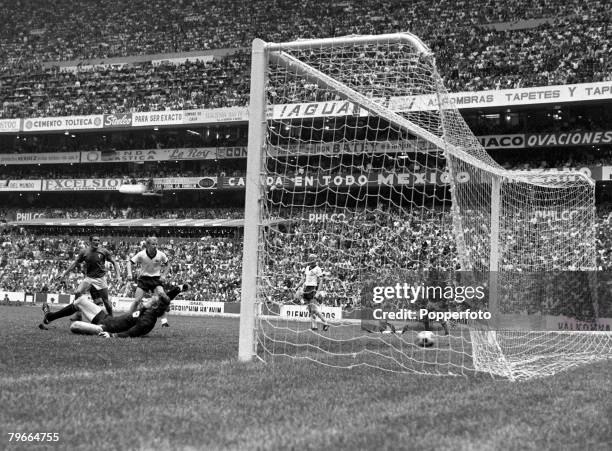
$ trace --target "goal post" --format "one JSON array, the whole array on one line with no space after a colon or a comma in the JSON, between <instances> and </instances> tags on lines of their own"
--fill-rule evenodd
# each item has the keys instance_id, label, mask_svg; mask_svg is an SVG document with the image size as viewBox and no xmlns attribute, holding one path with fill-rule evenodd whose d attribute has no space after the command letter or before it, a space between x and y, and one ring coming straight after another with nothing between
<instances>
[{"instance_id":1,"label":"goal post","mask_svg":"<svg viewBox=\"0 0 612 451\"><path fill-rule=\"evenodd\" d=\"M446 91L436 68L434 55L419 38L407 32L376 36L352 36L279 43L253 41L239 347L239 360L289 358L346 368L365 366L393 372L450 375L482 372L511 379L536 377L594 360L610 357L610 334L595 335L520 328L525 324L545 325L544 315L563 314L567 311L550 309L553 278L537 276L543 272L594 269L594 181L580 172L508 171L496 163L473 135ZM380 294L402 282L413 287L432 281L454 288L460 275L481 280L486 296L470 305L455 300L441 304L416 295L410 304L402 303L399 288L391 298ZM323 284L314 300L296 293L305 269L317 266L322 270ZM374 312L401 307L401 311L428 312L439 316L380 320ZM424 350L417 334L424 329L434 329L436 345ZM495 317L491 322L471 317L470 309L487 309ZM440 321L448 316L460 320Z\"/></svg>"},{"instance_id":2,"label":"goal post","mask_svg":"<svg viewBox=\"0 0 612 451\"><path fill-rule=\"evenodd\" d=\"M266 113L265 84L266 66L265 43L257 38L253 43L251 73L248 138L247 171L245 186L244 240L243 247L242 270L241 309L239 337L239 361L250 361L256 353L255 328L257 301L258 249L260 237L262 190L262 162L266 128Z\"/></svg>"}]
</instances>

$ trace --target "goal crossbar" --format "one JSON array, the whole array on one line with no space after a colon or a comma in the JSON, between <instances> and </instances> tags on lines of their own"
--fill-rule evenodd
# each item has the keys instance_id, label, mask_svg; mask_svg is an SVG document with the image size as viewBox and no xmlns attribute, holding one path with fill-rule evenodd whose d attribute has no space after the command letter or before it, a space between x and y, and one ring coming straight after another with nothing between
<instances>
[{"instance_id":1,"label":"goal crossbar","mask_svg":"<svg viewBox=\"0 0 612 451\"><path fill-rule=\"evenodd\" d=\"M313 47L325 48L340 45L358 45L374 43L378 43L382 41L389 43L403 43L411 45L418 51L424 55L432 55L431 51L423 41L414 34L406 32L398 33L376 35L353 35L341 37L314 39L305 39L293 41L285 43L276 43L268 42L264 43L265 49L272 51L287 49L297 50L306 49Z\"/></svg>"}]
</instances>

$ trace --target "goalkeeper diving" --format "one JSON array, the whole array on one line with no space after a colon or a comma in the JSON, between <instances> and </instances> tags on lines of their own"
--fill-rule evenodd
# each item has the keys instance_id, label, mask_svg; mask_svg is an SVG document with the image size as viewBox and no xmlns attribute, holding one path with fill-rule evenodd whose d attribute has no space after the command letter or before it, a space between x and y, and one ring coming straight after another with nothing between
<instances>
[{"instance_id":1,"label":"goalkeeper diving","mask_svg":"<svg viewBox=\"0 0 612 451\"><path fill-rule=\"evenodd\" d=\"M70 328L73 333L91 335L97 335L108 338L115 337L119 338L138 337L146 335L153 329L158 319L169 310L171 300L175 298L180 293L188 289L188 284L180 286L173 286L164 293L155 293L151 298L143 300L135 311L114 317L107 314L105 310L90 300L84 297L80 297L66 307L56 312L51 312L47 303L43 304L44 320L39 326L42 329L47 329L46 325L57 319L80 312L87 321L73 321Z\"/></svg>"}]
</instances>

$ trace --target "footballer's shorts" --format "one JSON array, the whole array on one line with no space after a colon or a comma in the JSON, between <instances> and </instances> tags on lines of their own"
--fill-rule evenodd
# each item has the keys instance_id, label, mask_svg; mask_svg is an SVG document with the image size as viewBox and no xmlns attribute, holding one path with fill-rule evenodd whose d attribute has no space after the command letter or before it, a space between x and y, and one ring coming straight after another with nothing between
<instances>
[{"instance_id":1,"label":"footballer's shorts","mask_svg":"<svg viewBox=\"0 0 612 451\"><path fill-rule=\"evenodd\" d=\"M99 324L107 315L106 311L101 307L85 297L82 296L74 300L74 304L87 320L94 324Z\"/></svg>"},{"instance_id":2,"label":"footballer's shorts","mask_svg":"<svg viewBox=\"0 0 612 451\"><path fill-rule=\"evenodd\" d=\"M85 277L79 286L83 288L83 291L92 289L99 290L108 289L108 285L106 277L93 278L94 277Z\"/></svg>"},{"instance_id":3,"label":"footballer's shorts","mask_svg":"<svg viewBox=\"0 0 612 451\"><path fill-rule=\"evenodd\" d=\"M160 276L140 276L137 281L137 286L141 289L146 292L153 292L157 286L164 286L160 280Z\"/></svg>"},{"instance_id":4,"label":"footballer's shorts","mask_svg":"<svg viewBox=\"0 0 612 451\"><path fill-rule=\"evenodd\" d=\"M304 286L303 289L303 299L308 303L312 302L314 299L316 294L317 288L316 286Z\"/></svg>"},{"instance_id":5,"label":"footballer's shorts","mask_svg":"<svg viewBox=\"0 0 612 451\"><path fill-rule=\"evenodd\" d=\"M109 296L108 289L104 289L100 290L96 289L92 286L89 291L91 297L98 305L106 300L107 301L109 300Z\"/></svg>"},{"instance_id":6,"label":"footballer's shorts","mask_svg":"<svg viewBox=\"0 0 612 451\"><path fill-rule=\"evenodd\" d=\"M315 297L316 297L317 287L313 286L304 286L304 299L308 305L307 304L308 311L310 315L320 314L320 305L317 301Z\"/></svg>"}]
</instances>

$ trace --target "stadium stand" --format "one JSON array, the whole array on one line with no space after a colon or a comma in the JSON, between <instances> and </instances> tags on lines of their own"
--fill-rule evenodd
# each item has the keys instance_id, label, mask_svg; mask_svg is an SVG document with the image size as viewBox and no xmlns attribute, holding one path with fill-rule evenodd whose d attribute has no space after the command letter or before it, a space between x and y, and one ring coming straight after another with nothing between
<instances>
[{"instance_id":1,"label":"stadium stand","mask_svg":"<svg viewBox=\"0 0 612 451\"><path fill-rule=\"evenodd\" d=\"M208 207L204 208L146 208L130 206L126 207L116 206L111 204L103 208L90 208L76 207L72 208L52 207L38 207L34 208L20 207L19 211L26 214L31 213L36 213L42 217L47 218L64 218L68 219L72 218L87 219L135 219L152 218L175 219L241 219L244 213L243 209L234 207L222 208L212 208ZM0 218L7 218L10 214L10 209L0 209Z\"/></svg>"},{"instance_id":2,"label":"stadium stand","mask_svg":"<svg viewBox=\"0 0 612 451\"><path fill-rule=\"evenodd\" d=\"M5 25L0 31L0 118L54 116L236 106L246 106L248 100L250 55L247 48L255 37L278 42L301 38L382 33L409 30L422 37L434 52L449 91L470 91L612 80L612 32L607 2L570 0L533 2L522 0L472 2L444 0L434 4L421 0L407 4L391 0L325 3L315 1L271 0L263 8L253 2L226 2L219 0L183 0L179 6L171 2L136 0L132 2L108 1L103 3L57 0L52 10L36 0L3 1L0 16ZM360 234L368 239L344 238L315 250L325 260L325 249L359 245L381 256L379 266L422 259L423 253L434 267L455 268L458 263L450 232L438 230L426 217L405 218L391 212L391 225L375 215L362 213ZM177 228L175 241L163 239L162 248L174 257L172 272L177 279L193 281L196 299L237 301L241 267L241 243L239 237L215 233L196 238ZM83 241L64 228L48 234L10 227L2 235L0 288L41 292L68 263ZM7 153L162 148L202 145L201 138L159 133L110 142L38 136L17 138L0 152ZM111 219L124 218L241 218L243 210L228 208L154 208L114 206L92 207L19 209L55 218ZM87 164L60 168L25 165L0 168L0 179L37 178L134 177L120 168L100 164L93 172ZM555 154L504 156L501 160L508 168L551 168L609 162L612 150L594 151ZM292 267L298 275L301 258L308 250L291 241L301 233L316 232L318 225L299 221L290 240L279 233L277 249L285 251L275 256L275 264ZM239 169L226 163L221 168L209 161L199 166L141 170L139 177L217 175L222 170L240 177ZM611 269L609 207L600 207L598 223L600 268ZM352 283L351 261L333 269L330 300L346 306L357 301L342 298L342 284ZM123 259L140 248L139 239L105 232L107 245ZM539 131L566 129L606 130L606 120L594 123L585 121L563 125L533 121L528 125ZM158 62L171 54L214 49L233 49L215 54L208 59ZM288 299L294 281L274 280L278 300ZM114 288L113 294L132 293L128 281ZM239 138L229 136L224 141L216 140L215 145L239 144ZM74 273L64 291L70 291L78 275ZM500 129L482 126L482 133L497 133ZM399 238L402 233L412 239Z\"/></svg>"},{"instance_id":3,"label":"stadium stand","mask_svg":"<svg viewBox=\"0 0 612 451\"><path fill-rule=\"evenodd\" d=\"M46 292L53 289L63 293L72 293L82 276L79 272L71 273L64 284L58 286L54 285L54 280L72 261L76 252L86 244L86 238L79 238L69 235L42 236L18 232L2 234L2 248L0 260L0 287L6 291ZM187 240L173 239L165 241L160 247L170 258L172 281L189 282L193 288L194 300L225 301L236 301L240 282L241 242L234 237L212 236L205 236L197 240ZM140 250L142 238L126 237L120 240L105 240L102 244L116 255L125 269L127 258ZM130 280L123 279L119 282L112 285L111 295L133 296L135 288Z\"/></svg>"},{"instance_id":4,"label":"stadium stand","mask_svg":"<svg viewBox=\"0 0 612 451\"><path fill-rule=\"evenodd\" d=\"M62 71L57 66L32 72L4 74L0 94L3 104L3 117L59 116L202 108L211 108L246 105L248 98L248 71L249 63L244 53L237 56L228 57L205 64L197 61L180 64L168 64L154 65L150 62L137 64L131 67L118 68L110 67L79 71L75 73Z\"/></svg>"},{"instance_id":5,"label":"stadium stand","mask_svg":"<svg viewBox=\"0 0 612 451\"><path fill-rule=\"evenodd\" d=\"M418 1L407 5L393 1L337 2L323 5L315 1L278 0L267 2L264 9L249 3L195 0L181 2L180 7L171 3L141 1L76 4L73 0L57 1L52 12L36 1L21 0L17 2L6 2L0 15L5 26L0 33L0 60L5 62L0 69L0 117L33 117L171 109L209 108L247 104L249 56L245 51L203 62L154 65L149 61L113 66L111 58L176 53L198 50L248 47L254 37L278 42L300 38L382 33L409 30L422 37L436 54L447 87L452 91L496 89L612 80L611 33L607 1L582 2L575 0L533 2L522 0L503 2L432 2ZM59 69L60 61L73 61L77 72L66 72Z\"/></svg>"},{"instance_id":6,"label":"stadium stand","mask_svg":"<svg viewBox=\"0 0 612 451\"><path fill-rule=\"evenodd\" d=\"M378 256L378 266L392 268L399 263L405 267L418 258L428 260L432 268L457 269L457 254L451 232L438 229L440 222L426 216L410 217L391 211L386 214L361 211L350 219L361 224L356 236L338 235L334 242L318 243L307 248L300 236L305 233L315 234L323 227L321 223L299 220L292 223L292 234L276 233L274 249L278 251L271 255L268 264L284 268L279 274L293 271L296 275L300 274L303 257L312 251L318 254L322 261L328 261L328 252L339 249L370 253ZM242 241L240 235L227 230L214 233L203 231L199 237L180 237L182 231L176 230L173 237L161 239L160 248L169 255L171 263L171 278L176 281L189 281L194 288L193 295L195 300L238 302L241 276ZM0 289L10 291L43 292L51 289L55 277L68 266L80 248L86 244L87 237L66 228L58 228L51 234L39 233L19 227L5 228L0 237ZM348 260L327 268L331 273L325 288L328 293L327 302L333 305L348 307L357 305L361 300L346 298L346 284L356 283L353 262ZM612 203L600 207L596 223L598 256L597 261L598 269L606 271L612 270ZM104 245L115 254L124 266L128 257L140 250L146 231L125 236L125 230L117 230L114 237L104 232ZM285 303L292 300L297 280L288 280L280 277L271 281L273 297L269 301ZM111 295L133 295L132 281L123 280L118 284L112 284ZM80 274L74 271L58 291L69 293L76 287ZM208 210L207 215L240 217L240 210ZM80 217L108 217L107 212L96 210L90 212L81 211L77 213ZM557 230L556 233L580 233L580 230ZM189 216L191 212L164 213ZM439 211L428 213L432 215L449 214ZM355 246L364 247L360 251Z\"/></svg>"}]
</instances>

